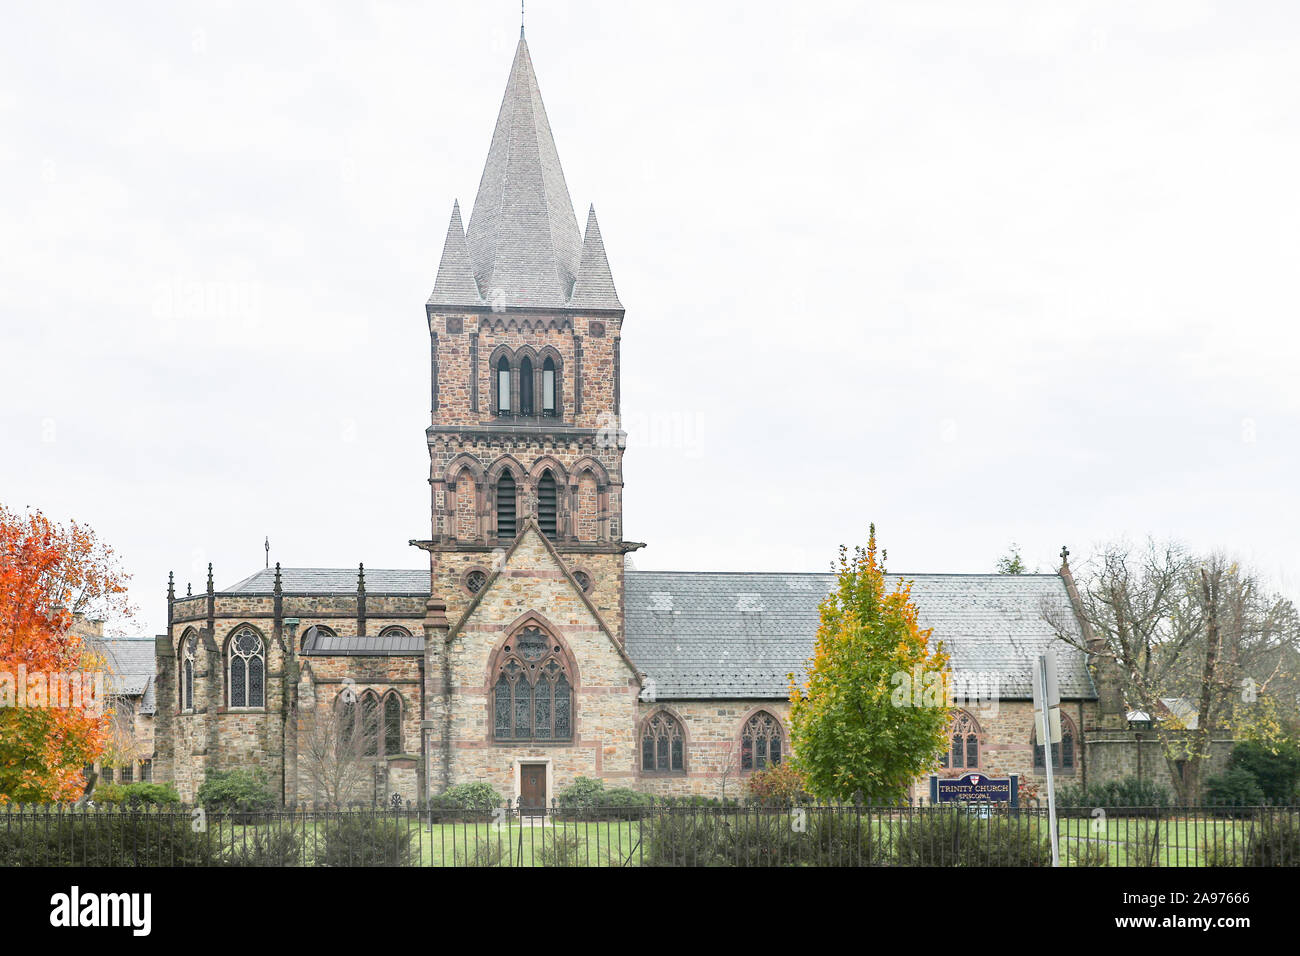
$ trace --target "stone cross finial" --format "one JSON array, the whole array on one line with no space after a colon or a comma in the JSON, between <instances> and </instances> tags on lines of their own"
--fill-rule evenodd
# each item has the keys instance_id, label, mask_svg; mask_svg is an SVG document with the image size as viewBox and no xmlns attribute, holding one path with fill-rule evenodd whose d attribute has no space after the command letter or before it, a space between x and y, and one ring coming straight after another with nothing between
<instances>
[{"instance_id":1,"label":"stone cross finial","mask_svg":"<svg viewBox=\"0 0 1300 956\"><path fill-rule=\"evenodd\" d=\"M1062 566L1067 566L1069 553L1068 547L1063 546L1060 554L1062 561Z\"/></svg>"}]
</instances>

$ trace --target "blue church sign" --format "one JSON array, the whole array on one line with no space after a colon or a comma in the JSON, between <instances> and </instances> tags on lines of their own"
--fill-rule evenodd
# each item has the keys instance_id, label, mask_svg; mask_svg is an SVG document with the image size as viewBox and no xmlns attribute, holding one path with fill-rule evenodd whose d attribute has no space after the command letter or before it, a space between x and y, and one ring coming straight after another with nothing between
<instances>
[{"instance_id":1,"label":"blue church sign","mask_svg":"<svg viewBox=\"0 0 1300 956\"><path fill-rule=\"evenodd\" d=\"M1009 804L1012 808L1018 807L1018 773L1004 778L990 777L978 772L969 772L957 778L940 778L936 775L930 775L930 803L962 802L999 803Z\"/></svg>"}]
</instances>

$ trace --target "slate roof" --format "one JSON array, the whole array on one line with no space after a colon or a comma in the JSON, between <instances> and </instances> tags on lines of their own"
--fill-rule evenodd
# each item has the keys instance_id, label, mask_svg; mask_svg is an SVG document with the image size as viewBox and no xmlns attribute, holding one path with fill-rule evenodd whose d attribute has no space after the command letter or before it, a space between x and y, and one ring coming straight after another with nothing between
<instances>
[{"instance_id":1,"label":"slate roof","mask_svg":"<svg viewBox=\"0 0 1300 956\"><path fill-rule=\"evenodd\" d=\"M507 307L564 307L570 298L580 262L582 240L526 41L520 37L466 235L471 264L481 293L491 302L500 298Z\"/></svg>"},{"instance_id":2,"label":"slate roof","mask_svg":"<svg viewBox=\"0 0 1300 956\"><path fill-rule=\"evenodd\" d=\"M627 655L654 681L658 699L785 698L789 672L800 673L810 656L819 620L818 607L836 580L832 574L627 571L625 577L625 634ZM913 581L912 593L923 627L934 627L934 638L944 641L958 673L993 675L1002 698L1028 700L1030 665L1045 649L1056 649L1062 696L1074 699L1096 697L1082 653L1058 640L1043 615L1049 609L1061 620L1074 621L1063 580L1057 575L999 575L923 574L889 576L891 587L901 576ZM281 569L284 593L325 595L356 593L356 569ZM417 634L409 638L345 637L324 638L310 653L318 655L418 654L423 638ZM422 596L429 594L429 571L366 569L366 592ZM262 569L224 593L271 594L275 571Z\"/></svg>"},{"instance_id":3,"label":"slate roof","mask_svg":"<svg viewBox=\"0 0 1300 956\"><path fill-rule=\"evenodd\" d=\"M625 627L627 652L654 682L657 699L787 697L790 673L802 675L819 624L818 605L836 582L833 574L634 572L626 574ZM1096 696L1082 654L1058 639L1042 616L1046 607L1073 621L1064 581L1058 575L928 575L908 575L922 626L931 628L952 655L954 672L992 674L1002 699L1030 698L1029 667L1038 654L1051 647L1058 653L1058 673L1063 698L1091 698ZM889 575L891 587L901 576Z\"/></svg>"},{"instance_id":4,"label":"slate roof","mask_svg":"<svg viewBox=\"0 0 1300 956\"><path fill-rule=\"evenodd\" d=\"M109 672L106 683L108 692L117 695L142 698L139 713L150 714L155 713L154 680L156 672L154 639L145 637L99 638L95 644L106 655Z\"/></svg>"},{"instance_id":5,"label":"slate roof","mask_svg":"<svg viewBox=\"0 0 1300 956\"><path fill-rule=\"evenodd\" d=\"M356 594L358 581L358 569L305 569L281 568L282 592L288 594ZM430 574L427 568L420 570L365 569L365 582L367 593L374 594L428 596L430 587ZM275 572L272 568L258 571L221 592L228 594L273 594Z\"/></svg>"},{"instance_id":6,"label":"slate roof","mask_svg":"<svg viewBox=\"0 0 1300 956\"><path fill-rule=\"evenodd\" d=\"M376 636L327 636L318 634L314 639L309 639L303 648L302 655L306 657L319 656L393 656L422 655L424 650L424 639L422 634L399 635L383 634Z\"/></svg>"}]
</instances>

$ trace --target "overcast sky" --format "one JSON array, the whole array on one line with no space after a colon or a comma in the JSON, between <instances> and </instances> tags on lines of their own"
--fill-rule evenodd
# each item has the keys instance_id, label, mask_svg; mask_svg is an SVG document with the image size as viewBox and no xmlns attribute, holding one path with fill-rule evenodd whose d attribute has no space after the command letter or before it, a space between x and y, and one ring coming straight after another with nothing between
<instances>
[{"instance_id":1,"label":"overcast sky","mask_svg":"<svg viewBox=\"0 0 1300 956\"><path fill-rule=\"evenodd\" d=\"M1063 543L1081 558L1104 540L1153 534L1241 554L1294 597L1300 592L1298 314L1300 75L1296 5L1159 0L1109 3L881 2L532 2L527 37L579 220L594 201L626 316L624 343L626 536L649 544L633 558L642 569L825 570L841 542L859 542L874 519L895 572L986 572L1014 540L1031 566L1051 571ZM454 198L470 212L519 31L514 0L468 3L33 4L7 10L0 40L0 502L88 522L125 557L142 634L163 628L167 570L201 589L209 560L222 588L263 566L263 538L284 566L424 567L408 540L429 536L427 328L424 313Z\"/></svg>"}]
</instances>

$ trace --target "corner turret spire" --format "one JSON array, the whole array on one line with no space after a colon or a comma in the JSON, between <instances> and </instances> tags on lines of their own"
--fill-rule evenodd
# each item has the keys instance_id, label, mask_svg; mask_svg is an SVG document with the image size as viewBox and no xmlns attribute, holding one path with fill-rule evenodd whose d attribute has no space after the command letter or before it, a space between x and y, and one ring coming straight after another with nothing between
<instances>
[{"instance_id":1,"label":"corner turret spire","mask_svg":"<svg viewBox=\"0 0 1300 956\"><path fill-rule=\"evenodd\" d=\"M471 264L458 202L455 201L442 255L429 304L443 306L475 306L484 304Z\"/></svg>"},{"instance_id":2,"label":"corner turret spire","mask_svg":"<svg viewBox=\"0 0 1300 956\"><path fill-rule=\"evenodd\" d=\"M570 306L577 309L623 310L617 295L593 205L589 211L580 264L571 299Z\"/></svg>"}]
</instances>

